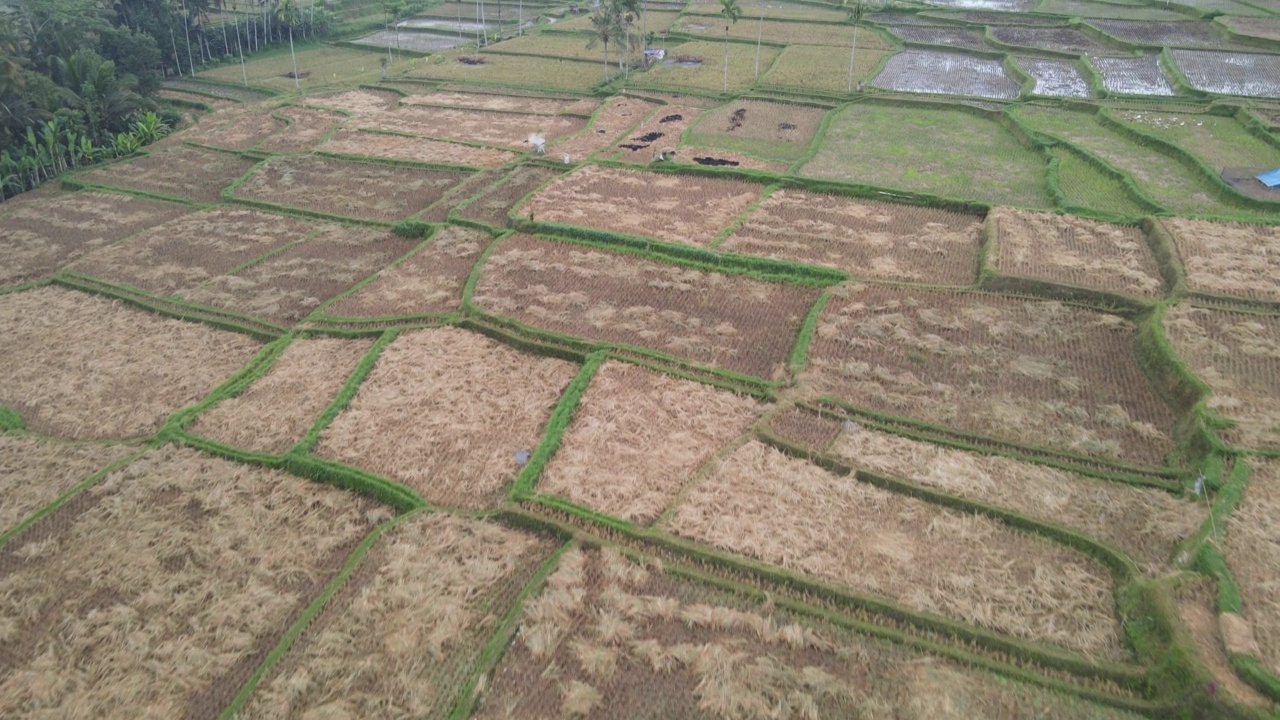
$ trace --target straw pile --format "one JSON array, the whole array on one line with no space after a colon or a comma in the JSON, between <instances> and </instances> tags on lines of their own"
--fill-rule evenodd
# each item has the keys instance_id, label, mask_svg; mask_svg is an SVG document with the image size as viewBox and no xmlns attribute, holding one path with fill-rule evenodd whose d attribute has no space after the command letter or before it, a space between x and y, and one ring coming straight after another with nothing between
<instances>
[{"instance_id":1,"label":"straw pile","mask_svg":"<svg viewBox=\"0 0 1280 720\"><path fill-rule=\"evenodd\" d=\"M9 529L58 497L100 469L138 449L131 445L77 444L36 438L0 434L0 532Z\"/></svg>"}]
</instances>

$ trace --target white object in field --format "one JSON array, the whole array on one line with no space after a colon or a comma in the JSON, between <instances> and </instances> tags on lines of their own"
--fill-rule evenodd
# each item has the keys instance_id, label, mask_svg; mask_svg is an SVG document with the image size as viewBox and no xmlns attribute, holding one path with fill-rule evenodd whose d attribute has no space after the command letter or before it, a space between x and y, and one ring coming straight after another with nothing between
<instances>
[{"instance_id":1,"label":"white object in field","mask_svg":"<svg viewBox=\"0 0 1280 720\"><path fill-rule=\"evenodd\" d=\"M566 154L563 154L563 163L566 164L570 164L571 162L571 157L568 153L564 153Z\"/></svg>"},{"instance_id":2,"label":"white object in field","mask_svg":"<svg viewBox=\"0 0 1280 720\"><path fill-rule=\"evenodd\" d=\"M527 142L533 146L534 150L537 154L545 154L545 139L543 135L539 133L531 133L528 137Z\"/></svg>"}]
</instances>

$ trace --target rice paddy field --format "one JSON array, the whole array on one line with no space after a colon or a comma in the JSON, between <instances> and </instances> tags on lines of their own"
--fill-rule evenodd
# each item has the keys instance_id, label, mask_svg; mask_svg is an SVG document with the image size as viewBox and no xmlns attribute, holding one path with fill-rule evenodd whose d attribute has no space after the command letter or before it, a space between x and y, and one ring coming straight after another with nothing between
<instances>
[{"instance_id":1,"label":"rice paddy field","mask_svg":"<svg viewBox=\"0 0 1280 720\"><path fill-rule=\"evenodd\" d=\"M634 20L635 48L591 46L591 8L533 0L519 6L472 2L433 4L394 31L460 46L407 53L312 41L275 49L164 83L184 125L141 153L77 168L0 205L0 716L16 718L469 719L1270 720L1280 716L1280 565L1276 542L1280 444L1280 195L1252 177L1280 163L1273 0L948 0L871 10L855 26L845 5L784 0L745 3L729 31L711 1L652 0ZM353 39L381 28L380 9L351 0L340 11ZM664 57L641 61L644 41Z\"/></svg>"}]
</instances>

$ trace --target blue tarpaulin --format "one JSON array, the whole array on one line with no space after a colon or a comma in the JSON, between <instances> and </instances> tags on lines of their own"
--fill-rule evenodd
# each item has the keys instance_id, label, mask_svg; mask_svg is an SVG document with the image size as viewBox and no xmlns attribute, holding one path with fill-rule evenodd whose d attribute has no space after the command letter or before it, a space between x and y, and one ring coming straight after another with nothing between
<instances>
[{"instance_id":1,"label":"blue tarpaulin","mask_svg":"<svg viewBox=\"0 0 1280 720\"><path fill-rule=\"evenodd\" d=\"M1266 186L1272 188L1280 186L1280 168L1278 168L1258 175L1255 177Z\"/></svg>"}]
</instances>

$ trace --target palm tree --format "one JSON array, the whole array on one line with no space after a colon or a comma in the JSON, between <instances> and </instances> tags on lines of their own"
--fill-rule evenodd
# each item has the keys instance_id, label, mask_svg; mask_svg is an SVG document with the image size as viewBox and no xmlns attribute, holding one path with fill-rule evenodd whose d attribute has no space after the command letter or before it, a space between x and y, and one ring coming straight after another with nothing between
<instances>
[{"instance_id":1,"label":"palm tree","mask_svg":"<svg viewBox=\"0 0 1280 720\"><path fill-rule=\"evenodd\" d=\"M628 57L625 67L629 67L629 52L639 46L639 41L634 32L634 20L642 12L642 5L641 0L614 0L616 11L620 16L619 26L621 33L619 40L622 44L623 53Z\"/></svg>"},{"instance_id":2,"label":"palm tree","mask_svg":"<svg viewBox=\"0 0 1280 720\"><path fill-rule=\"evenodd\" d=\"M300 14L294 0L280 0L276 5L274 14L277 21L285 24L288 30L293 71L293 77L295 84L295 91L300 90L300 86L293 41L292 28L299 20Z\"/></svg>"},{"instance_id":3,"label":"palm tree","mask_svg":"<svg viewBox=\"0 0 1280 720\"><path fill-rule=\"evenodd\" d=\"M728 77L728 41L730 24L736 24L737 20L741 18L743 13L738 0L720 0L721 9L720 13L726 20L724 51L724 86L723 90L727 95Z\"/></svg>"},{"instance_id":4,"label":"palm tree","mask_svg":"<svg viewBox=\"0 0 1280 720\"><path fill-rule=\"evenodd\" d=\"M612 3L602 3L593 13L591 17L592 30L595 34L587 44L587 49L592 49L599 44L603 44L604 58L604 81L608 83L608 48L610 41L617 39L621 32L620 15L617 11L617 7Z\"/></svg>"}]
</instances>

